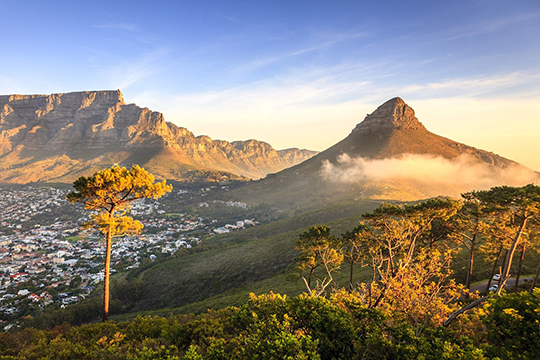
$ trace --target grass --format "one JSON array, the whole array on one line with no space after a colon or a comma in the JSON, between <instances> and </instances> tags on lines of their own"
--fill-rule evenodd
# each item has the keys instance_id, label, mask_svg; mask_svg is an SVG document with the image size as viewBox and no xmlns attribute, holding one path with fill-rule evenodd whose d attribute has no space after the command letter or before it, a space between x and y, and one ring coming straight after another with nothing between
<instances>
[{"instance_id":1,"label":"grass","mask_svg":"<svg viewBox=\"0 0 540 360\"><path fill-rule=\"evenodd\" d=\"M194 313L194 314L207 312L210 309L218 309L230 306L242 306L248 302L250 292L258 295L270 292L285 294L291 297L296 296L307 291L299 273L295 273L292 265L282 273L272 277L251 283L241 285L217 295L210 297L178 307L170 306L158 309L138 311L114 316L113 319L119 321L130 320L137 316L154 315L165 316ZM348 268L345 263L343 269L333 273L335 283L343 287L347 287L349 276ZM368 280L371 274L369 269L360 269L358 265L355 269L353 280L355 282L362 282ZM325 274L319 273L318 275L322 277Z\"/></svg>"},{"instance_id":2,"label":"grass","mask_svg":"<svg viewBox=\"0 0 540 360\"><path fill-rule=\"evenodd\" d=\"M253 292L258 294L273 291L293 296L305 291L303 283L294 271L294 259L297 253L294 249L294 243L298 236L311 226L323 223L331 227L333 234L338 235L355 227L360 219L360 215L375 208L379 203L368 201L357 201L346 206L342 204L306 213L302 213L273 222L222 235L217 235L207 239L202 244L178 257L163 261L141 271L134 271L136 278L142 280L143 288L143 296L132 310L138 312L152 309L152 313L171 310L183 312L198 312L229 305L238 305L245 302L249 293ZM336 275L337 281L342 282L345 287L348 280L348 271Z\"/></svg>"},{"instance_id":3,"label":"grass","mask_svg":"<svg viewBox=\"0 0 540 360\"><path fill-rule=\"evenodd\" d=\"M81 239L81 237L79 236L69 236L71 237L67 237L63 239L71 243L75 243Z\"/></svg>"}]
</instances>

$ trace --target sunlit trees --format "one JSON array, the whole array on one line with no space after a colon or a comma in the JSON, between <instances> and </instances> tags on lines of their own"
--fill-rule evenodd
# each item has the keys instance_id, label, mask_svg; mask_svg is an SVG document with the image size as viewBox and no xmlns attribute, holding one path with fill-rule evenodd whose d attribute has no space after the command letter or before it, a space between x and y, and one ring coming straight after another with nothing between
<instances>
[{"instance_id":1,"label":"sunlit trees","mask_svg":"<svg viewBox=\"0 0 540 360\"><path fill-rule=\"evenodd\" d=\"M323 225L310 227L309 230L301 234L295 243L295 249L300 252L296 259L298 270L302 271L308 268L309 272L308 279L302 277L309 293L316 295L322 294L327 286L332 282L332 277L331 273L338 268L343 260L343 256L340 251L339 242L337 238L330 234L330 228ZM324 267L325 273L324 277L317 285L315 293L313 293L311 282L313 278L315 270L320 266Z\"/></svg>"},{"instance_id":2,"label":"sunlit trees","mask_svg":"<svg viewBox=\"0 0 540 360\"><path fill-rule=\"evenodd\" d=\"M526 229L529 222L536 223L540 215L540 187L532 184L521 187L516 187L504 186L494 187L489 190L470 192L472 198L476 199L482 203L484 207L484 212L488 212L493 219L490 225L491 229L499 229L503 238L508 238L508 232L513 236L505 253L504 264L501 270L499 286L495 295L499 296L506 282L510 276L510 270L512 263L514 254L520 244L520 242L526 234ZM474 301L453 313L442 325L447 326L463 313L480 305L489 299L491 296L485 296ZM501 244L503 248L506 244Z\"/></svg>"},{"instance_id":3,"label":"sunlit trees","mask_svg":"<svg viewBox=\"0 0 540 360\"><path fill-rule=\"evenodd\" d=\"M172 190L172 186L166 184L166 180L155 184L154 177L141 167L134 165L130 170L117 166L102 170L89 177L81 177L74 182L75 191L69 193L66 198L72 203L78 202L84 204L85 209L92 211L91 218L84 226L98 229L105 236L106 246L106 253L104 279L104 296L103 321L108 320L109 306L109 283L112 237L141 232L142 227L141 223L126 215L133 201L151 197L156 199Z\"/></svg>"},{"instance_id":4,"label":"sunlit trees","mask_svg":"<svg viewBox=\"0 0 540 360\"><path fill-rule=\"evenodd\" d=\"M485 209L484 212L484 216L488 225L483 243L479 248L480 253L483 255L485 261L493 264L488 279L485 290L486 292L490 288L493 277L498 270L500 271L500 260L504 264L510 245L513 239L513 230L507 225L511 223L510 219L499 216L495 216L489 211Z\"/></svg>"},{"instance_id":5,"label":"sunlit trees","mask_svg":"<svg viewBox=\"0 0 540 360\"><path fill-rule=\"evenodd\" d=\"M474 259L475 253L483 236L488 231L488 224L486 223L483 211L484 206L479 200L474 198L469 192L462 195L464 201L460 210L452 219L450 225L453 237L465 247L468 251L467 271L465 285L466 289L470 289L471 281L473 273Z\"/></svg>"},{"instance_id":6,"label":"sunlit trees","mask_svg":"<svg viewBox=\"0 0 540 360\"><path fill-rule=\"evenodd\" d=\"M413 263L419 260L418 254L424 254L428 248L430 252L438 248L444 238L432 231L432 225L436 219L446 220L455 214L461 206L455 200L435 198L415 205L399 205L383 204L371 213L362 215L368 225L372 230L374 238L370 243L369 253L372 258L369 264L375 275L372 281L373 290L371 286L365 287L369 295L367 301L370 307L380 307L388 293L392 291L391 287L403 287L402 283L395 279L409 280L402 276ZM441 247L441 253L446 252L446 247ZM427 257L426 260L437 259L437 257ZM373 291L376 287L378 291Z\"/></svg>"},{"instance_id":7,"label":"sunlit trees","mask_svg":"<svg viewBox=\"0 0 540 360\"><path fill-rule=\"evenodd\" d=\"M427 328L433 328L441 324L453 310L452 303L462 295L464 289L452 279L452 272L449 265L452 259L452 253L448 251L444 253L436 249L422 248L417 253L413 262L408 266L402 269L394 276L381 281L359 284L357 288L358 295L367 307L380 310L388 317L397 320L403 320L412 326L417 336Z\"/></svg>"},{"instance_id":8,"label":"sunlit trees","mask_svg":"<svg viewBox=\"0 0 540 360\"><path fill-rule=\"evenodd\" d=\"M483 203L491 212L496 217L508 219L506 225L513 231L513 238L502 269L501 278L498 292L499 294L510 275L510 269L514 255L530 221L539 217L540 213L540 187L532 184L521 187L513 187L505 186L495 187L489 190L473 192L471 193L473 197Z\"/></svg>"},{"instance_id":9,"label":"sunlit trees","mask_svg":"<svg viewBox=\"0 0 540 360\"><path fill-rule=\"evenodd\" d=\"M362 262L362 260L369 261L371 257L369 256L370 248L370 243L373 235L368 227L364 224L360 224L352 230L342 234L341 239L342 251L345 261L350 265L349 280L349 291L353 291L353 277L354 265Z\"/></svg>"}]
</instances>

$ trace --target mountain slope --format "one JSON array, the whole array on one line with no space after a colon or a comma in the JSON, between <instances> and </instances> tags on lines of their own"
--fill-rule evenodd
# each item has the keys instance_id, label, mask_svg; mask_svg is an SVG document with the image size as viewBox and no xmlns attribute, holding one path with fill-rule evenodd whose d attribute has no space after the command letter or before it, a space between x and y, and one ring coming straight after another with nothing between
<instances>
[{"instance_id":1,"label":"mountain slope","mask_svg":"<svg viewBox=\"0 0 540 360\"><path fill-rule=\"evenodd\" d=\"M470 184L457 179L470 169L480 175L479 169L497 174L508 170L515 174L521 171L535 177L533 172L508 159L430 133L416 118L413 111L400 99L392 99L380 107L355 128L349 136L329 149L298 165L226 193L220 193L216 200L225 196L250 203L266 203L270 214L279 218L271 222L240 231L215 236L204 241L205 248L187 250L173 259L142 269L134 275L144 290L132 311L161 309L165 315L175 307L183 307L177 311L204 311L209 307L219 307L245 301L248 292L276 292L294 295L304 290L302 281L293 275L295 252L294 240L310 226L324 224L331 227L333 234L338 235L356 226L363 213L373 210L383 200L413 200L441 194L459 196L459 191L475 190L478 183ZM374 176L380 173L392 173L384 167L389 163L405 173L400 176ZM423 162L436 177L428 177L425 172L413 177L419 170L414 163ZM460 172L448 181L440 163ZM335 280L343 285L347 284L346 272L335 274ZM340 179L338 174L354 170L356 179ZM357 271L355 281L368 279L370 273ZM376 168L375 175L366 175L371 166ZM358 164L364 165L362 169L353 169ZM460 163L462 167L451 167Z\"/></svg>"},{"instance_id":2,"label":"mountain slope","mask_svg":"<svg viewBox=\"0 0 540 360\"><path fill-rule=\"evenodd\" d=\"M182 180L190 172L198 170L217 176L259 178L271 172L275 172L296 164L316 154L308 150L289 149L278 152L266 143L255 140L230 142L219 140L213 140L206 136L196 136L186 129L165 121L162 114L133 104L126 104L120 91L92 91L45 95L0 95L0 182L25 183L39 181L61 181L70 182L78 176L91 174L93 170L116 163L128 166L135 163L145 166L159 178Z\"/></svg>"},{"instance_id":3,"label":"mountain slope","mask_svg":"<svg viewBox=\"0 0 540 360\"><path fill-rule=\"evenodd\" d=\"M305 162L259 181L250 184L240 191L230 195L249 202L265 202L293 208L312 208L345 200L353 201L366 197L383 200L416 200L441 195L458 197L463 192L502 184L517 185L538 181L538 174L513 161L492 153L459 143L429 132L417 119L412 108L399 98L393 98L380 106L353 129L346 138Z\"/></svg>"}]
</instances>

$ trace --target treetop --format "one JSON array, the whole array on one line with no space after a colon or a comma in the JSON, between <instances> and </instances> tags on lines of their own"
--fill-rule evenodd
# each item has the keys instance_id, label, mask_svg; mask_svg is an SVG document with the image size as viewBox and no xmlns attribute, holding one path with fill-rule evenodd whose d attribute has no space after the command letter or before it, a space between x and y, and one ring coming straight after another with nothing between
<instances>
[{"instance_id":1,"label":"treetop","mask_svg":"<svg viewBox=\"0 0 540 360\"><path fill-rule=\"evenodd\" d=\"M79 202L84 204L87 210L103 211L120 210L127 209L133 201L148 197L158 198L167 192L172 191L172 186L166 184L165 180L154 184L154 176L142 168L137 165L133 165L131 169L127 170L126 168L115 165L110 168L102 170L89 177L82 176L74 182L75 191L69 193L66 197L71 203Z\"/></svg>"}]
</instances>

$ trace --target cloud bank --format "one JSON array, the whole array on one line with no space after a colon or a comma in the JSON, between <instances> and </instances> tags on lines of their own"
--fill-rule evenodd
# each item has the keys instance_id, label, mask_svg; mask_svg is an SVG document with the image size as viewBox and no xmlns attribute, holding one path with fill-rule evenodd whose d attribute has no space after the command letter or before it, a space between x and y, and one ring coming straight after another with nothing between
<instances>
[{"instance_id":1,"label":"cloud bank","mask_svg":"<svg viewBox=\"0 0 540 360\"><path fill-rule=\"evenodd\" d=\"M338 158L337 165L325 160L321 169L322 176L331 181L353 183L365 181L379 181L395 179L413 180L421 183L442 185L463 186L471 187L475 189L484 189L500 185L520 186L530 183L538 183L539 179L538 174L524 167L516 165L503 169L479 162L469 155L463 155L456 158L450 159L428 155L406 154L395 158L381 159L352 158L344 153Z\"/></svg>"}]
</instances>

